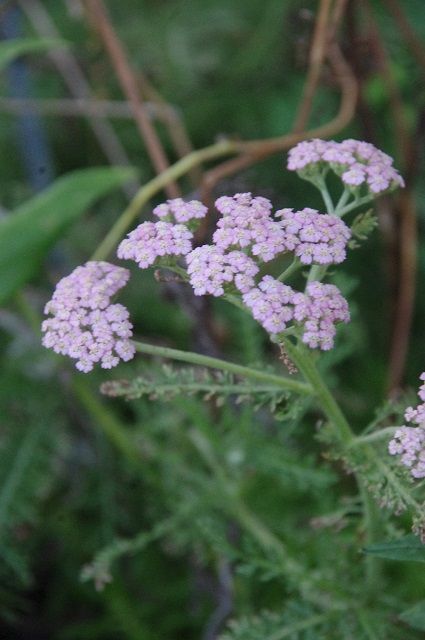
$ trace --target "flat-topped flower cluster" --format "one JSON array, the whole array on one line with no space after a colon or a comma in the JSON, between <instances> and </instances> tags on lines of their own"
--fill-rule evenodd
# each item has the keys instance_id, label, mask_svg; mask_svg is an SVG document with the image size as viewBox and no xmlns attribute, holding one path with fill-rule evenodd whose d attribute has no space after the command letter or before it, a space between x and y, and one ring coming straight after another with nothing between
<instances>
[{"instance_id":1,"label":"flat-topped flower cluster","mask_svg":"<svg viewBox=\"0 0 425 640\"><path fill-rule=\"evenodd\" d=\"M183 210L186 221L196 218L190 212L196 212L197 219L207 214L202 204L195 201L185 204L181 199L171 200L155 208L154 213L162 218L172 215L177 222L142 222L118 247L118 257L134 259L142 269L161 262L161 258L179 256L184 259L189 281L196 295L210 295L218 297L228 294L241 294L243 303L257 321L272 335L284 332L290 322L303 326L301 338L309 347L325 350L332 348L336 331L335 323L349 321L348 305L336 287L315 282L308 283L305 293L300 293L267 274L257 284L256 279L262 265L285 253L293 252L301 264L335 265L345 260L347 243L352 235L349 227L339 218L307 208L300 211L285 208L272 214L272 203L265 197L254 197L249 193L239 193L232 196L224 196L217 199L215 204L219 214L216 229L212 235L212 243L192 248L190 242L193 233L181 224Z\"/></svg>"},{"instance_id":2,"label":"flat-topped flower cluster","mask_svg":"<svg viewBox=\"0 0 425 640\"><path fill-rule=\"evenodd\" d=\"M316 210L308 208L298 211L288 208L276 211L276 216L282 219L280 223L285 235L285 250L293 251L302 263L308 265L312 263L326 265L341 263L346 257L346 246L351 236L351 231L343 221L335 216L326 214L320 214Z\"/></svg>"},{"instance_id":3,"label":"flat-topped flower cluster","mask_svg":"<svg viewBox=\"0 0 425 640\"><path fill-rule=\"evenodd\" d=\"M408 407L405 413L405 420L418 426L413 427L404 425L397 429L392 440L389 443L388 450L391 455L400 455L401 463L408 468L413 478L420 479L425 477L425 371L419 376L422 383L418 392L418 396L422 402L415 407Z\"/></svg>"},{"instance_id":4,"label":"flat-topped flower cluster","mask_svg":"<svg viewBox=\"0 0 425 640\"><path fill-rule=\"evenodd\" d=\"M192 287L195 295L225 296L246 308L268 333L277 336L291 326L303 342L311 348L327 350L333 347L337 323L349 321L348 305L336 286L321 283L319 275L326 266L341 263L346 257L346 248L351 236L350 228L340 218L334 209L325 214L309 207L298 211L286 207L273 213L272 203L266 198L245 193L217 198L215 205L219 215L210 243L194 247L195 230L207 213L207 208L197 200L172 199L155 207L153 213L157 220L142 222L119 244L117 258L135 261L142 270L154 266L175 269ZM51 302L46 305L46 312L54 316L43 323L43 345L77 360L77 369L89 372L98 361L106 369L134 356L134 348L130 340L132 330L126 309L120 304L111 304L110 298L128 281L129 271L103 262L90 262L59 282ZM350 140L339 143L332 141L312 140L299 144L289 152L288 167L306 177L319 176L323 181L328 169L334 170L349 188L345 190L346 199L357 197L353 189L366 184L370 196L403 184L389 157L368 143ZM285 273L278 279L264 273L265 265L282 254L292 254L294 270L303 265L313 265L304 293L297 291L282 281L287 277Z\"/></svg>"},{"instance_id":5,"label":"flat-topped flower cluster","mask_svg":"<svg viewBox=\"0 0 425 640\"><path fill-rule=\"evenodd\" d=\"M313 139L313 140L301 142L289 151L288 158L288 169L299 173L301 177L310 179L331 169L339 176L344 184L350 188L355 189L363 186L373 194L378 194L395 188L404 186L404 180L393 166L393 159L370 143L351 139L340 142Z\"/></svg>"},{"instance_id":6,"label":"flat-topped flower cluster","mask_svg":"<svg viewBox=\"0 0 425 640\"><path fill-rule=\"evenodd\" d=\"M43 337L42 344L59 354L66 355L76 360L76 368L83 372L90 372L96 363L100 362L101 367L109 369L117 365L120 359L127 361L134 357L135 349L130 339L132 335L132 327L127 309L122 304L111 304L111 298L127 283L130 274L128 270L105 262L88 262L83 266L79 266L73 272L58 283L52 298L45 306L45 313L54 316L45 320L42 325Z\"/></svg>"}]
</instances>

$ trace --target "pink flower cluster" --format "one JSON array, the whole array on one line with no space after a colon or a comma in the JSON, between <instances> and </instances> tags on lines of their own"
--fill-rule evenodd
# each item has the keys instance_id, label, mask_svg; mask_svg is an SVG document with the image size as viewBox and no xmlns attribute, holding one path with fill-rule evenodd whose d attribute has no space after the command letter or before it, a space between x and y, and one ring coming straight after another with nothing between
<instances>
[{"instance_id":1,"label":"pink flower cluster","mask_svg":"<svg viewBox=\"0 0 425 640\"><path fill-rule=\"evenodd\" d=\"M336 322L349 322L348 304L336 286L317 282L312 282L308 284L305 294L296 292L292 288L269 276L265 276L257 286L242 296L245 304L251 311L254 318L270 333L274 334L284 331L291 320L295 320L303 325L304 332L302 336L303 342L312 348L319 348L323 350L329 350L333 345L336 332L335 326Z\"/></svg>"},{"instance_id":2,"label":"pink flower cluster","mask_svg":"<svg viewBox=\"0 0 425 640\"><path fill-rule=\"evenodd\" d=\"M316 282L311 282L307 285L305 293L295 293L293 297L294 311L294 320L303 323L304 331L301 340L311 348L319 348L326 351L333 347L336 330L334 325L338 322L349 322L350 316L347 302L335 285Z\"/></svg>"},{"instance_id":3,"label":"pink flower cluster","mask_svg":"<svg viewBox=\"0 0 425 640\"><path fill-rule=\"evenodd\" d=\"M335 216L320 213L316 210L308 208L298 211L287 208L276 212L276 216L282 218L281 225L285 233L285 245L287 250L294 251L296 255L303 264L315 263L324 265L341 263L346 257L345 247L351 236L351 231L343 221Z\"/></svg>"},{"instance_id":4,"label":"pink flower cluster","mask_svg":"<svg viewBox=\"0 0 425 640\"><path fill-rule=\"evenodd\" d=\"M418 391L418 395L422 402L415 407L408 407L405 413L405 419L408 421L425 427L425 371L419 376L422 383Z\"/></svg>"},{"instance_id":5,"label":"pink flower cluster","mask_svg":"<svg viewBox=\"0 0 425 640\"><path fill-rule=\"evenodd\" d=\"M403 426L396 430L393 438L390 442L388 448L390 455L400 455L401 463L408 468L413 478L418 479L425 477L425 427L413 427Z\"/></svg>"},{"instance_id":6,"label":"pink flower cluster","mask_svg":"<svg viewBox=\"0 0 425 640\"><path fill-rule=\"evenodd\" d=\"M254 276L258 273L259 269L255 262L243 252L235 250L226 253L215 245L204 245L196 248L186 256L189 278L195 294L199 296L209 294L217 297L223 295L225 285L233 282L237 289L243 293L254 287Z\"/></svg>"},{"instance_id":7,"label":"pink flower cluster","mask_svg":"<svg viewBox=\"0 0 425 640\"><path fill-rule=\"evenodd\" d=\"M168 256L182 256L188 254L192 249L192 244L193 234L184 224L173 224L169 222L160 221L155 223L151 222L143 222L126 237L120 244L117 251L117 256L121 259L128 259L136 261L139 267L144 269L154 264L157 258Z\"/></svg>"},{"instance_id":8,"label":"pink flower cluster","mask_svg":"<svg viewBox=\"0 0 425 640\"><path fill-rule=\"evenodd\" d=\"M127 361L133 358L135 351L133 344L129 339L132 335L132 327L127 309L120 304L111 304L111 297L126 284L129 278L129 271L105 262L87 262L84 266L80 266L58 283L52 298L45 306L45 313L54 316L45 320L42 325L43 336L42 343L45 347L53 349L57 353L76 359L76 369L87 373L93 369L93 365L99 362L103 368L111 368L117 365L120 359Z\"/></svg>"},{"instance_id":9,"label":"pink flower cluster","mask_svg":"<svg viewBox=\"0 0 425 640\"><path fill-rule=\"evenodd\" d=\"M313 140L301 142L289 151L288 158L288 169L296 171L311 173L329 166L339 175L344 183L350 187L357 187L364 185L373 194L378 194L398 186L404 187L404 181L393 165L393 159L370 143L349 139L342 142L328 141L313 139Z\"/></svg>"},{"instance_id":10,"label":"pink flower cluster","mask_svg":"<svg viewBox=\"0 0 425 640\"><path fill-rule=\"evenodd\" d=\"M250 309L253 316L269 333L274 334L284 331L286 329L287 323L291 321L294 315L292 304L294 295L293 289L272 277L266 274L257 287L252 289L243 295L243 303Z\"/></svg>"},{"instance_id":11,"label":"pink flower cluster","mask_svg":"<svg viewBox=\"0 0 425 640\"><path fill-rule=\"evenodd\" d=\"M408 468L413 478L419 479L425 477L425 372L420 375L420 380L424 383L420 386L418 394L422 402L415 407L408 407L405 413L405 417L406 421L419 425L415 427L403 426L396 430L393 438L389 443L388 450L391 455L400 455L402 464Z\"/></svg>"},{"instance_id":12,"label":"pink flower cluster","mask_svg":"<svg viewBox=\"0 0 425 640\"><path fill-rule=\"evenodd\" d=\"M187 202L180 198L175 198L157 206L153 210L153 214L162 219L166 219L166 221L175 221L179 223L185 223L191 220L205 218L208 208L199 201L195 200Z\"/></svg>"},{"instance_id":13,"label":"pink flower cluster","mask_svg":"<svg viewBox=\"0 0 425 640\"><path fill-rule=\"evenodd\" d=\"M251 193L240 193L231 197L227 196L220 197L216 201L216 207L222 216L218 221L216 230L213 235L213 241L216 246L223 250L233 247L233 248L250 249L252 255L266 262L271 260L286 249L285 244L285 235L281 226L271 215L272 205L268 199L261 197L252 197Z\"/></svg>"}]
</instances>

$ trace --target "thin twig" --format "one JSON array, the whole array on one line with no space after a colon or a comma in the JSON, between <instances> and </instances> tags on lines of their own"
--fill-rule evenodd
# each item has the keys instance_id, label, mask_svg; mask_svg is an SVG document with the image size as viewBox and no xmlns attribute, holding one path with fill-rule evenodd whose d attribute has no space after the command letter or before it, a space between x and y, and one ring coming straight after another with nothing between
<instances>
[{"instance_id":1,"label":"thin twig","mask_svg":"<svg viewBox=\"0 0 425 640\"><path fill-rule=\"evenodd\" d=\"M73 97L87 99L92 99L93 95L89 83L71 51L66 49L52 49L47 54L61 74ZM87 119L98 142L110 164L128 166L132 164L112 126L106 121L96 115L88 115ZM60 39L61 35L52 20L47 10L39 0L18 0L19 5L30 21L36 32L41 36ZM130 199L138 188L137 182L130 182L123 186L123 190Z\"/></svg>"},{"instance_id":2,"label":"thin twig","mask_svg":"<svg viewBox=\"0 0 425 640\"><path fill-rule=\"evenodd\" d=\"M125 101L117 101L80 98L41 99L35 98L18 98L0 97L0 110L20 114L36 111L44 115L79 116L96 116L102 118L112 118L133 119L133 112L129 103ZM171 122L173 118L178 118L174 114L174 109L171 105L148 102L142 106L148 117ZM181 155L187 155L187 150Z\"/></svg>"},{"instance_id":3,"label":"thin twig","mask_svg":"<svg viewBox=\"0 0 425 640\"><path fill-rule=\"evenodd\" d=\"M336 81L339 85L341 89L341 99L339 111L333 119L326 123L312 129L305 134L297 133L292 133L274 138L243 143L243 148L246 153L258 154L264 156L282 151L304 139L313 137L324 138L334 135L348 124L354 115L357 96L357 81L344 57L338 44L335 42L328 47L327 58L335 76Z\"/></svg>"},{"instance_id":4,"label":"thin twig","mask_svg":"<svg viewBox=\"0 0 425 640\"><path fill-rule=\"evenodd\" d=\"M92 22L99 34L110 59L122 89L132 107L135 121L154 168L158 174L163 172L170 166L160 140L143 107L143 103L137 85L137 81L127 57L126 51L113 26L102 0L84 0L92 18ZM175 181L166 185L165 189L169 197L174 198L180 196L180 189Z\"/></svg>"},{"instance_id":5,"label":"thin twig","mask_svg":"<svg viewBox=\"0 0 425 640\"><path fill-rule=\"evenodd\" d=\"M141 187L131 202L112 227L94 253L92 257L93 260L105 260L109 254L137 217L142 207L155 195L169 183L188 173L192 167L201 165L204 162L220 157L237 153L238 149L237 145L231 141L224 140L212 145L191 153L180 160L163 172Z\"/></svg>"},{"instance_id":6,"label":"thin twig","mask_svg":"<svg viewBox=\"0 0 425 640\"><path fill-rule=\"evenodd\" d=\"M218 166L205 174L202 186L203 199L210 201L210 194L218 182L224 178L263 160L270 155L284 151L302 140L310 138L325 138L334 135L346 126L351 120L354 114L357 97L357 81L342 53L338 44L335 42L329 45L327 52L327 58L334 72L336 80L341 88L341 100L339 110L336 116L328 122L305 132L292 132L276 138L238 143L238 148L242 152L240 156Z\"/></svg>"},{"instance_id":7,"label":"thin twig","mask_svg":"<svg viewBox=\"0 0 425 640\"><path fill-rule=\"evenodd\" d=\"M402 381L409 342L409 337L413 314L415 294L417 230L415 202L411 192L411 187L408 182L404 191L400 193L397 204L400 215L400 224L397 236L399 253L398 283L394 308L394 316L390 351L388 383L390 392L397 389ZM397 154L401 162L403 172L406 171L411 157L412 138L406 121L403 100L392 72L389 57L381 37L379 28L368 0L365 0L364 5L373 42L377 61L384 79L389 98L390 108L394 124L394 132Z\"/></svg>"},{"instance_id":8,"label":"thin twig","mask_svg":"<svg viewBox=\"0 0 425 640\"><path fill-rule=\"evenodd\" d=\"M388 12L391 13L400 31L403 35L407 45L416 59L419 65L425 70L425 48L424 44L410 24L397 0L383 0L383 4Z\"/></svg>"},{"instance_id":9,"label":"thin twig","mask_svg":"<svg viewBox=\"0 0 425 640\"><path fill-rule=\"evenodd\" d=\"M112 118L133 119L133 112L130 104L126 101L77 98L73 99L67 98L54 99L20 98L0 97L0 111L16 114L24 114L36 112L43 115L56 115L68 117L92 117L108 119ZM181 158L194 151L178 110L171 104L162 101L145 102L142 107L150 118L163 122L169 132L171 141L178 157ZM199 169L191 171L192 186L199 184L202 174Z\"/></svg>"},{"instance_id":10,"label":"thin twig","mask_svg":"<svg viewBox=\"0 0 425 640\"><path fill-rule=\"evenodd\" d=\"M295 132L299 132L304 131L311 113L314 95L315 95L319 81L326 52L326 47L328 36L328 23L333 0L321 0L317 15L310 53L309 66L306 81L304 85L302 100L292 129Z\"/></svg>"}]
</instances>

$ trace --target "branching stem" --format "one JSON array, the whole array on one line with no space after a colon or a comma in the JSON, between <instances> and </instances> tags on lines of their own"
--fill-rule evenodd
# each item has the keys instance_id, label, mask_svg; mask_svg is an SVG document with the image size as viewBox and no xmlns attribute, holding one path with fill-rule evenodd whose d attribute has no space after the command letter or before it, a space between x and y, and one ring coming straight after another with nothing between
<instances>
[{"instance_id":1,"label":"branching stem","mask_svg":"<svg viewBox=\"0 0 425 640\"><path fill-rule=\"evenodd\" d=\"M294 259L290 265L283 271L277 279L282 282L285 282L291 275L297 271L303 266L301 262L296 258L294 258Z\"/></svg>"},{"instance_id":2,"label":"branching stem","mask_svg":"<svg viewBox=\"0 0 425 640\"><path fill-rule=\"evenodd\" d=\"M261 371L216 358L196 353L161 346L153 345L135 341L134 344L138 352L156 356L211 368L217 369L259 381L272 383L279 387L292 392L304 395L310 395L314 394L313 388L308 384L264 371Z\"/></svg>"}]
</instances>

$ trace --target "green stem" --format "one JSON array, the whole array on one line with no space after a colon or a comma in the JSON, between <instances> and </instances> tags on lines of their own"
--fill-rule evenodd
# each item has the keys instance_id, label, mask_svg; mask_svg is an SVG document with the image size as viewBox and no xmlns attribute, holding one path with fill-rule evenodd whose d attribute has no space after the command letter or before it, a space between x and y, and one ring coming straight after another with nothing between
<instances>
[{"instance_id":1,"label":"green stem","mask_svg":"<svg viewBox=\"0 0 425 640\"><path fill-rule=\"evenodd\" d=\"M277 279L280 281L284 281L288 279L292 274L298 270L303 266L297 258L294 258L294 259L291 264L287 267L287 269L283 271Z\"/></svg>"},{"instance_id":2,"label":"green stem","mask_svg":"<svg viewBox=\"0 0 425 640\"><path fill-rule=\"evenodd\" d=\"M360 609L356 611L357 617L360 624L362 628L366 635L364 640L381 640L381 636L378 636L374 629L372 627L369 620L369 613L364 610Z\"/></svg>"},{"instance_id":3,"label":"green stem","mask_svg":"<svg viewBox=\"0 0 425 640\"><path fill-rule=\"evenodd\" d=\"M378 540L381 532L381 527L375 503L371 497L364 482L359 481L359 487L363 505L364 527L366 534L366 538L365 543L368 545L372 544ZM381 574L381 566L377 559L371 555L366 555L365 560L366 586L366 591L365 595L372 600L376 594L379 585Z\"/></svg>"},{"instance_id":4,"label":"green stem","mask_svg":"<svg viewBox=\"0 0 425 640\"><path fill-rule=\"evenodd\" d=\"M339 217L343 217L345 214L358 207L368 203L372 200L373 200L373 196L369 195L356 199L351 203L339 210L338 213Z\"/></svg>"},{"instance_id":5,"label":"green stem","mask_svg":"<svg viewBox=\"0 0 425 640\"><path fill-rule=\"evenodd\" d=\"M308 384L263 371L261 371L209 356L175 349L167 347L158 346L134 341L135 349L141 353L181 361L188 363L221 370L248 378L275 384L276 386L299 394L308 395L314 394L312 387Z\"/></svg>"},{"instance_id":6,"label":"green stem","mask_svg":"<svg viewBox=\"0 0 425 640\"><path fill-rule=\"evenodd\" d=\"M268 551L272 550L284 561L287 568L290 568L291 572L301 575L302 571L300 565L289 557L285 546L282 541L259 520L254 513L252 513L238 495L236 488L217 459L209 441L204 435L197 430L193 429L189 432L190 440L204 461L212 472L228 502L227 508L230 513L241 525L246 530L255 538L262 548Z\"/></svg>"},{"instance_id":7,"label":"green stem","mask_svg":"<svg viewBox=\"0 0 425 640\"><path fill-rule=\"evenodd\" d=\"M340 212L346 204L349 199L351 192L349 189L345 188L336 206L335 211L335 215L341 216Z\"/></svg>"},{"instance_id":8,"label":"green stem","mask_svg":"<svg viewBox=\"0 0 425 640\"><path fill-rule=\"evenodd\" d=\"M350 193L347 189L344 190L335 208L330 196L324 178L322 182L318 187L325 202L328 214L341 218L344 205L349 197ZM321 281L325 277L328 267L324 265L313 264L310 269L307 280L307 284L314 281Z\"/></svg>"},{"instance_id":9,"label":"green stem","mask_svg":"<svg viewBox=\"0 0 425 640\"><path fill-rule=\"evenodd\" d=\"M326 183L324 179L317 185L321 194L326 207L328 213L332 215L334 215L335 208L332 200L326 185Z\"/></svg>"},{"instance_id":10,"label":"green stem","mask_svg":"<svg viewBox=\"0 0 425 640\"><path fill-rule=\"evenodd\" d=\"M378 441L384 438L388 438L394 434L399 427L395 426L391 426L379 430L372 433L368 435L356 437L351 446L356 447L363 444L371 442Z\"/></svg>"},{"instance_id":11,"label":"green stem","mask_svg":"<svg viewBox=\"0 0 425 640\"><path fill-rule=\"evenodd\" d=\"M307 282L308 283L315 281L321 281L324 277L326 273L327 269L327 266L321 265L312 265L312 267L311 267L308 275Z\"/></svg>"},{"instance_id":12,"label":"green stem","mask_svg":"<svg viewBox=\"0 0 425 640\"><path fill-rule=\"evenodd\" d=\"M351 444L354 438L354 435L345 417L326 384L324 382L321 375L316 367L312 358L311 354L303 344L299 342L296 347L289 339L284 339L284 343L288 354L315 392L317 400L321 406L323 411L333 426L339 440L345 447Z\"/></svg>"},{"instance_id":13,"label":"green stem","mask_svg":"<svg viewBox=\"0 0 425 640\"><path fill-rule=\"evenodd\" d=\"M75 395L81 404L101 428L115 447L123 453L126 458L133 463L140 463L140 459L134 446L121 424L113 415L96 397L88 387L86 382L82 380L77 376L73 376L71 383L72 389Z\"/></svg>"},{"instance_id":14,"label":"green stem","mask_svg":"<svg viewBox=\"0 0 425 640\"><path fill-rule=\"evenodd\" d=\"M315 390L317 399L323 411L329 420L342 447L349 448L355 441L355 437L345 417L316 367L309 351L300 342L296 347L287 339L285 343L288 354L303 374L305 378ZM378 537L379 529L379 521L376 516L376 508L361 477L356 477L361 494L364 512L364 520L368 543L372 542ZM376 592L376 586L379 580L379 568L374 557L366 561L366 573L367 595L372 597ZM369 450L364 455L370 455Z\"/></svg>"},{"instance_id":15,"label":"green stem","mask_svg":"<svg viewBox=\"0 0 425 640\"><path fill-rule=\"evenodd\" d=\"M192 168L201 164L206 161L237 152L238 147L235 142L228 140L224 140L200 150L192 152L181 159L173 165L140 188L133 199L112 227L94 253L91 260L103 260L107 258L110 253L131 225L138 215L143 206L157 193L168 184L189 172Z\"/></svg>"}]
</instances>

